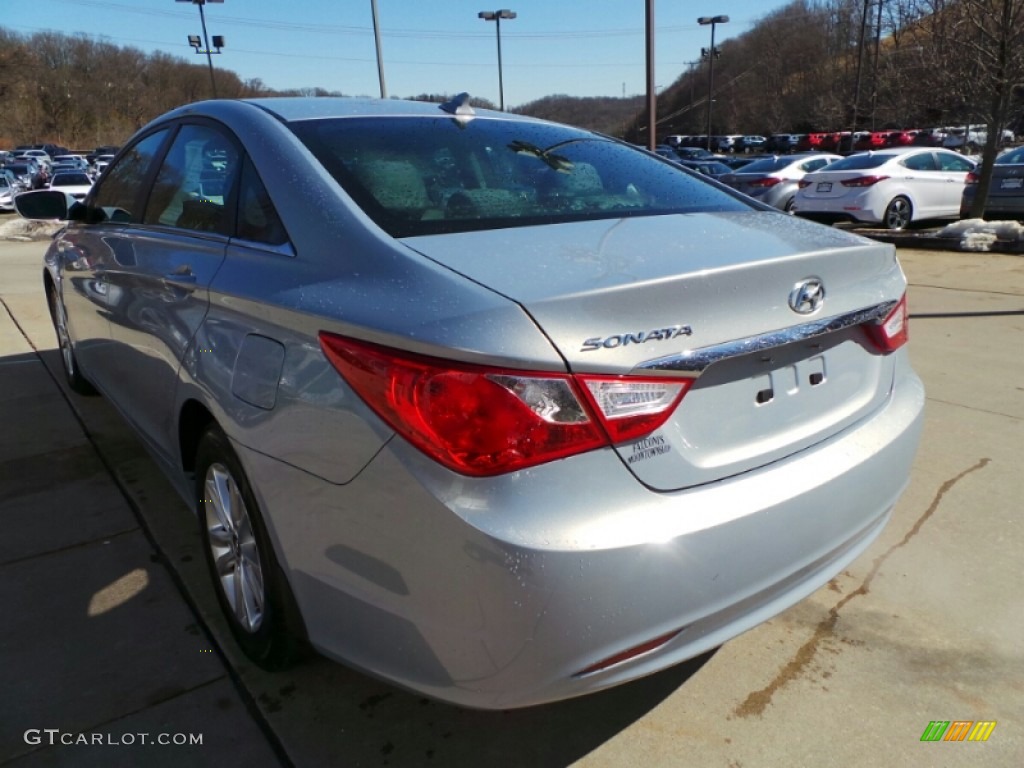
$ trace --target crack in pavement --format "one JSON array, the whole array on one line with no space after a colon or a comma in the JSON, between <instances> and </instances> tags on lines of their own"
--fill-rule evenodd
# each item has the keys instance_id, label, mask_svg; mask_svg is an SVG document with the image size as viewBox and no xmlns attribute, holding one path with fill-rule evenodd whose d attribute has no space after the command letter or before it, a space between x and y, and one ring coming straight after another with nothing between
<instances>
[{"instance_id":1,"label":"crack in pavement","mask_svg":"<svg viewBox=\"0 0 1024 768\"><path fill-rule=\"evenodd\" d=\"M795 679L808 668L825 640L832 636L839 617L840 610L855 597L868 594L870 585L884 563L895 551L909 543L937 509L943 498L958 482L968 475L985 467L991 462L991 458L982 458L974 465L945 481L939 488L932 502L902 539L876 558L870 571L858 588L843 597L829 610L827 616L818 623L810 639L806 641L766 687L750 693L744 701L734 709L733 714L739 717L761 716L768 706L776 692Z\"/></svg>"}]
</instances>

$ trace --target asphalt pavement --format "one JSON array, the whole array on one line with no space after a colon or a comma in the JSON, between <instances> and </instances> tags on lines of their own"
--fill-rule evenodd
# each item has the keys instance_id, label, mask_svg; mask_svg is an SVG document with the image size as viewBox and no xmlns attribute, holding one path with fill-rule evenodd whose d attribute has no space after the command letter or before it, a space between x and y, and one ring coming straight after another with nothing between
<instances>
[{"instance_id":1,"label":"asphalt pavement","mask_svg":"<svg viewBox=\"0 0 1024 768\"><path fill-rule=\"evenodd\" d=\"M377 766L757 766L1019 766L1024 763L1024 609L1022 552L1024 537L1024 256L900 250L910 283L911 357L928 390L925 437L907 490L879 541L832 583L795 607L700 659L632 684L569 702L513 712L473 712L426 700L317 657L283 675L264 673L239 656L222 621L206 574L193 518L107 402L67 392L40 283L43 242L0 243L0 617L0 766ZM921 742L931 721L996 722L986 743Z\"/></svg>"}]
</instances>

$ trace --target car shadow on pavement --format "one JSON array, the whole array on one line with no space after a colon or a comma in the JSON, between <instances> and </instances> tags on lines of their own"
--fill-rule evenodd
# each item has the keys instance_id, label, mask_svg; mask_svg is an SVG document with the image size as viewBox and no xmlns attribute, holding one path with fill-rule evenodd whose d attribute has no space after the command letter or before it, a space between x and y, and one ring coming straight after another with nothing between
<instances>
[{"instance_id":1,"label":"car shadow on pavement","mask_svg":"<svg viewBox=\"0 0 1024 768\"><path fill-rule=\"evenodd\" d=\"M393 687L328 660L317 657L289 673L272 675L251 669L244 673L260 706L295 765L430 766L509 768L523 766L534 768L570 765L617 736L675 693L709 661L716 651L710 652L632 683L562 702L508 711L470 710L436 701ZM623 754L623 764L634 759Z\"/></svg>"},{"instance_id":2,"label":"car shadow on pavement","mask_svg":"<svg viewBox=\"0 0 1024 768\"><path fill-rule=\"evenodd\" d=\"M0 763L26 756L34 764L96 765L122 761L127 752L137 764L199 764L242 747L254 764L275 757L226 675L222 660L212 653L197 653L205 638L197 636L194 614L189 610L74 413L47 365L60 365L57 351L0 355L0 419L5 426L0 449L0 611ZM139 734L164 732L204 735L203 742L170 749L145 741Z\"/></svg>"}]
</instances>

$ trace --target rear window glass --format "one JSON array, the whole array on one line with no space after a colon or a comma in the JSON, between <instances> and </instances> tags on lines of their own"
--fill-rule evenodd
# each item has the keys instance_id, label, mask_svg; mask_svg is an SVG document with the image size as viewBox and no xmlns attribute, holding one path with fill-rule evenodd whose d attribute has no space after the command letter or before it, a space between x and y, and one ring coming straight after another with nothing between
<instances>
[{"instance_id":1,"label":"rear window glass","mask_svg":"<svg viewBox=\"0 0 1024 768\"><path fill-rule=\"evenodd\" d=\"M792 158L784 157L771 157L754 161L742 167L739 171L741 173L766 173L775 172L785 168L794 162Z\"/></svg>"},{"instance_id":2,"label":"rear window glass","mask_svg":"<svg viewBox=\"0 0 1024 768\"><path fill-rule=\"evenodd\" d=\"M84 173L58 173L53 178L51 182L52 187L62 186L89 185L92 183L90 178Z\"/></svg>"},{"instance_id":3,"label":"rear window glass","mask_svg":"<svg viewBox=\"0 0 1024 768\"><path fill-rule=\"evenodd\" d=\"M1009 164L1024 164L1024 147L1020 147L1006 153L995 160L995 163L1000 165Z\"/></svg>"},{"instance_id":4,"label":"rear window glass","mask_svg":"<svg viewBox=\"0 0 1024 768\"><path fill-rule=\"evenodd\" d=\"M290 127L341 185L376 223L395 237L553 223L567 221L705 211L750 211L750 206L672 164L623 143L580 130L562 126L478 117L464 122L445 116L434 118L346 118L294 122Z\"/></svg>"},{"instance_id":5,"label":"rear window glass","mask_svg":"<svg viewBox=\"0 0 1024 768\"><path fill-rule=\"evenodd\" d=\"M827 171L856 170L875 168L892 159L892 155L871 154L860 154L849 156L836 161L827 166Z\"/></svg>"}]
</instances>

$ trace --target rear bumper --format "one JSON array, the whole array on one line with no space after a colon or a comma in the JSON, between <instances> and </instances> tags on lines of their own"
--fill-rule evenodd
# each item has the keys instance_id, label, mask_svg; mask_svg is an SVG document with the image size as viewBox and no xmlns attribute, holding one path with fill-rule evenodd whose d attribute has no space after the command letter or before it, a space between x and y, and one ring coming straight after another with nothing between
<instances>
[{"instance_id":1,"label":"rear bumper","mask_svg":"<svg viewBox=\"0 0 1024 768\"><path fill-rule=\"evenodd\" d=\"M1019 195L1010 195L994 196L990 193L986 201L983 217L987 221L1000 220L1024 220L1024 191ZM969 218L970 208L974 201L975 194L965 194L961 202L960 219Z\"/></svg>"},{"instance_id":2,"label":"rear bumper","mask_svg":"<svg viewBox=\"0 0 1024 768\"><path fill-rule=\"evenodd\" d=\"M854 222L859 221L855 217L848 213L838 212L828 212L818 211L808 212L796 210L793 212L798 217L825 224L833 224L843 222Z\"/></svg>"},{"instance_id":3,"label":"rear bumper","mask_svg":"<svg viewBox=\"0 0 1024 768\"><path fill-rule=\"evenodd\" d=\"M886 405L860 424L790 458L727 480L679 492L655 493L637 483L611 450L598 451L496 479L482 480L451 475L396 439L349 485L336 486L255 452L239 449L248 470L264 478L262 504L314 646L324 653L402 686L465 706L490 709L528 706L579 695L640 677L699 655L775 615L823 585L863 551L881 531L907 479L919 438L925 393L900 351L903 376ZM661 647L590 675L579 672L602 660L677 629L681 632Z\"/></svg>"},{"instance_id":4,"label":"rear bumper","mask_svg":"<svg viewBox=\"0 0 1024 768\"><path fill-rule=\"evenodd\" d=\"M854 196L847 196L836 198L817 198L802 201L799 197L795 200L794 213L800 217L823 223L851 222L874 223L882 222L885 204L889 201L876 200L870 193L862 193Z\"/></svg>"}]
</instances>

